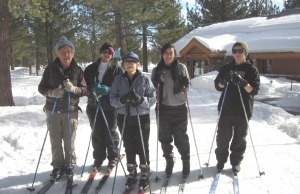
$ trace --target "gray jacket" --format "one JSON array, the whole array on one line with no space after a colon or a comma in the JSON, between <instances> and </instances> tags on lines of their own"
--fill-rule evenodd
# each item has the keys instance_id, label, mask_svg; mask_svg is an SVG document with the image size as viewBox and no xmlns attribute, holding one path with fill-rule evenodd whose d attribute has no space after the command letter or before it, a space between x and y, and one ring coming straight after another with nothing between
<instances>
[{"instance_id":1,"label":"gray jacket","mask_svg":"<svg viewBox=\"0 0 300 194\"><path fill-rule=\"evenodd\" d=\"M116 108L118 113L121 114L125 114L126 107L127 106L120 102L121 97L129 92L130 88L134 89L136 92L144 98L143 102L138 106L138 114L141 115L149 114L150 113L150 109L156 102L156 98L155 89L150 78L146 75L140 72L139 71L137 76L132 83L130 87L129 82L129 81L127 77L126 72L124 73L116 76L114 80L110 89L110 102L112 106ZM134 107L130 106L130 115L137 115L136 107Z\"/></svg>"}]
</instances>

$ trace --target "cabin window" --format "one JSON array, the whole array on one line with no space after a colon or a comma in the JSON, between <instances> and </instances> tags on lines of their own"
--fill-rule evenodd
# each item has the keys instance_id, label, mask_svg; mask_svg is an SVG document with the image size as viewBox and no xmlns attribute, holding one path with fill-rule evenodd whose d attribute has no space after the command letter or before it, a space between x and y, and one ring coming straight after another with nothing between
<instances>
[{"instance_id":1,"label":"cabin window","mask_svg":"<svg viewBox=\"0 0 300 194\"><path fill-rule=\"evenodd\" d=\"M271 74L271 62L273 61L269 60L262 60L262 73L265 74Z\"/></svg>"}]
</instances>

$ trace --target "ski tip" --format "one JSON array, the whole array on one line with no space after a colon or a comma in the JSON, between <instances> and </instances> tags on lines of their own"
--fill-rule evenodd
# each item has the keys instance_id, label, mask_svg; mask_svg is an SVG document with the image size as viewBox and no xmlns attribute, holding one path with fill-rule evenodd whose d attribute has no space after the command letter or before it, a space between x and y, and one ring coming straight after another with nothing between
<instances>
[{"instance_id":1,"label":"ski tip","mask_svg":"<svg viewBox=\"0 0 300 194\"><path fill-rule=\"evenodd\" d=\"M34 187L30 187L26 189L30 191L32 192L36 190L35 189Z\"/></svg>"}]
</instances>

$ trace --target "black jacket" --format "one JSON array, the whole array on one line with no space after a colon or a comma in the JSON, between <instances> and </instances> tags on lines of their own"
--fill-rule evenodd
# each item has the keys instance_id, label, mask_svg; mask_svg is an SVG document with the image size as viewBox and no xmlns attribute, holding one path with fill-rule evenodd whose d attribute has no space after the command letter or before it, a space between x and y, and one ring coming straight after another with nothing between
<instances>
[{"instance_id":1,"label":"black jacket","mask_svg":"<svg viewBox=\"0 0 300 194\"><path fill-rule=\"evenodd\" d=\"M91 88L94 84L98 82L98 69L101 62L101 58L95 62L86 67L84 71L84 77L86 81L88 88L87 97L88 95L88 106L95 108L97 107L96 101L96 97L91 90ZM104 75L102 80L102 84L107 85L105 86L111 87L113 81L116 75L124 73L123 72L123 70L121 66L116 59L112 59L109 63L106 71ZM109 94L101 97L101 107L105 110L114 110L114 107L111 106L109 98Z\"/></svg>"},{"instance_id":2,"label":"black jacket","mask_svg":"<svg viewBox=\"0 0 300 194\"><path fill-rule=\"evenodd\" d=\"M70 105L71 111L77 111L81 108L78 107L79 97L86 95L86 84L83 75L83 71L80 66L79 67L73 58L70 65L66 70L64 70L58 58L56 58L53 63L47 66L42 77L41 81L38 86L38 90L42 95L46 96L46 100L45 109L49 110L53 109L54 102L56 101L56 98L48 97L46 92L50 89L54 89L60 86L63 86L63 81L67 79L75 86L80 87L81 91L80 95L76 95L72 93L70 95ZM62 98L59 98L56 107L56 111L67 112L68 110L68 94L66 91Z\"/></svg>"},{"instance_id":3,"label":"black jacket","mask_svg":"<svg viewBox=\"0 0 300 194\"><path fill-rule=\"evenodd\" d=\"M220 97L218 105L218 110L220 111L225 93L225 87L221 89L218 85L221 79L230 71L234 71L241 75L244 79L248 81L253 88L251 93L245 92L244 88L240 87L241 94L246 111L248 119L252 118L253 109L254 97L258 92L260 85L260 77L257 68L253 66L253 64L246 62L240 65L236 65L234 60L229 63L222 66L219 73L214 81L215 83L215 87L218 91L222 91L221 97ZM234 83L229 83L227 87L226 95L224 101L222 111L222 115L223 113L244 117L244 112L240 96L237 85L233 84Z\"/></svg>"}]
</instances>

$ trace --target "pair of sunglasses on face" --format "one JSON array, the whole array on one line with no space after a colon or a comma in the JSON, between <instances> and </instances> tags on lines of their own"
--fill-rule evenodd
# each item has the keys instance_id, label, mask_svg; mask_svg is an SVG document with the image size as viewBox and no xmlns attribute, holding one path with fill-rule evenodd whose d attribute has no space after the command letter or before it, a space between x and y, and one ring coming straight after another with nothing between
<instances>
[{"instance_id":1,"label":"pair of sunglasses on face","mask_svg":"<svg viewBox=\"0 0 300 194\"><path fill-rule=\"evenodd\" d=\"M239 53L240 54L244 53L244 49L232 49L232 53L235 54Z\"/></svg>"},{"instance_id":2,"label":"pair of sunglasses on face","mask_svg":"<svg viewBox=\"0 0 300 194\"><path fill-rule=\"evenodd\" d=\"M124 60L124 63L127 64L134 64L138 62L135 60Z\"/></svg>"},{"instance_id":3,"label":"pair of sunglasses on face","mask_svg":"<svg viewBox=\"0 0 300 194\"><path fill-rule=\"evenodd\" d=\"M107 50L105 50L101 52L103 53L101 54L112 54L111 51Z\"/></svg>"}]
</instances>

